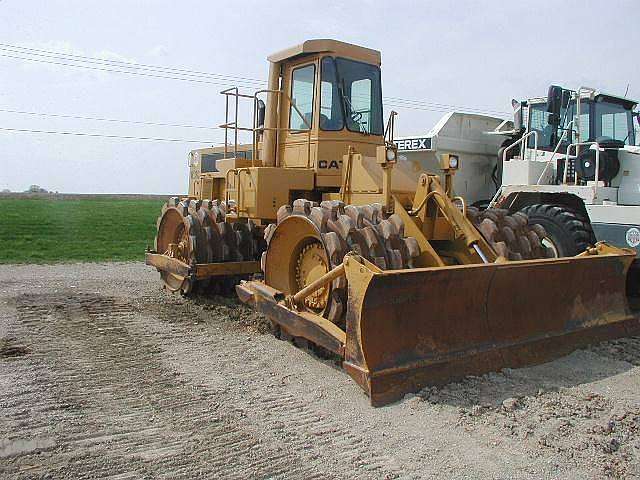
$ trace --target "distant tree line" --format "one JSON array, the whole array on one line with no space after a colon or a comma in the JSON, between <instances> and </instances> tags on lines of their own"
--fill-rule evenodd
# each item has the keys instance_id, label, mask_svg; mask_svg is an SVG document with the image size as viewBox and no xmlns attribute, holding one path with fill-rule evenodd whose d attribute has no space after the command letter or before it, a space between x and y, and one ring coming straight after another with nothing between
<instances>
[{"instance_id":1,"label":"distant tree line","mask_svg":"<svg viewBox=\"0 0 640 480\"><path fill-rule=\"evenodd\" d=\"M50 191L36 184L32 184L31 186L22 193L57 193L59 192ZM12 193L11 189L5 188L0 191L0 193Z\"/></svg>"},{"instance_id":2,"label":"distant tree line","mask_svg":"<svg viewBox=\"0 0 640 480\"><path fill-rule=\"evenodd\" d=\"M40 185L33 184L24 192L27 193L52 193L54 192L50 192L46 189L39 186Z\"/></svg>"}]
</instances>

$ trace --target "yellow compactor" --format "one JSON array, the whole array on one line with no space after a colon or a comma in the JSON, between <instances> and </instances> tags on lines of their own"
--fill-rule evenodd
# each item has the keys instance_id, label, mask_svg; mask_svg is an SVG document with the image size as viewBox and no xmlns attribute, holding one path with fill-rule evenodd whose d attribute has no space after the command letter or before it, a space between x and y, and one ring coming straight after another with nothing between
<instances>
[{"instance_id":1,"label":"yellow compactor","mask_svg":"<svg viewBox=\"0 0 640 480\"><path fill-rule=\"evenodd\" d=\"M334 40L311 40L270 56L268 87L248 95L235 88L222 92L226 99L225 147L192 152L190 197L170 199L159 218L155 250L147 252L146 263L157 268L166 289L183 293L235 288L240 299L269 317L275 331L289 338L302 338L339 356L345 369L368 394L373 405L383 405L430 384L441 383L466 375L542 362L593 341L639 333L640 323L628 300L638 292L627 288L627 272L636 253L599 243L575 258L549 258L543 244L544 228L529 224L525 214L508 215L505 210L476 211L454 194L451 179L460 164L455 154L440 153L441 172L425 172L420 165L399 159L393 140L395 112L383 121L379 52ZM237 118L241 102L253 105L253 123L243 127ZM238 145L238 132L251 134L252 144Z\"/></svg>"}]
</instances>

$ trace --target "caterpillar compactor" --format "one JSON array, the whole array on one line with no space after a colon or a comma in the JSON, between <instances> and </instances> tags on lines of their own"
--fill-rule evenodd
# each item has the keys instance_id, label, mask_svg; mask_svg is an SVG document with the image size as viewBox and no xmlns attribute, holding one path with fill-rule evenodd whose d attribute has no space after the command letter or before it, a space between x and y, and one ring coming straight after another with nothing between
<instances>
[{"instance_id":1,"label":"caterpillar compactor","mask_svg":"<svg viewBox=\"0 0 640 480\"><path fill-rule=\"evenodd\" d=\"M635 253L601 243L573 258L547 258L544 228L529 224L525 214L496 209L478 213L453 192L453 177L460 164L457 155L439 152L439 172L430 172L419 162L398 162L393 136L395 112L383 121L379 51L331 40L311 40L270 56L268 88L247 95L235 88L226 90L225 148L192 152L190 162L192 175L189 198L171 198L159 216L155 250L147 252L146 263L157 268L166 289L187 294L195 290L224 289L234 285L239 298L267 316L280 336L305 340L340 357L344 368L367 393L373 405L383 405L431 383L442 383L460 376L545 361L594 340L628 335L638 331L638 319L632 315L625 294L625 275ZM238 120L239 105L244 101L253 107L253 120L243 127ZM239 146L238 135L244 132L252 141Z\"/></svg>"}]
</instances>

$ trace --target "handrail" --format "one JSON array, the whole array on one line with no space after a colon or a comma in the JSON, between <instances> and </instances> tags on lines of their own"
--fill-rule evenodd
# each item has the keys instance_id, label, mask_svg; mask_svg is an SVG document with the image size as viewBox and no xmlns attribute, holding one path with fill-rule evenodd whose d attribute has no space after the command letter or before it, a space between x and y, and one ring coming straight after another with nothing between
<instances>
[{"instance_id":1,"label":"handrail","mask_svg":"<svg viewBox=\"0 0 640 480\"><path fill-rule=\"evenodd\" d=\"M493 208L500 197L502 193L503 187L501 184L500 186L490 201L489 204L488 208Z\"/></svg>"},{"instance_id":2,"label":"handrail","mask_svg":"<svg viewBox=\"0 0 640 480\"><path fill-rule=\"evenodd\" d=\"M228 129L230 125L234 125L234 158L237 158L238 136L238 129L237 125L238 117L239 100L240 94L237 86L222 91L221 94L225 95L225 132L224 153L224 157L228 159ZM235 107L234 122L229 122L229 96L235 96Z\"/></svg>"},{"instance_id":3,"label":"handrail","mask_svg":"<svg viewBox=\"0 0 640 480\"><path fill-rule=\"evenodd\" d=\"M384 140L390 144L394 144L395 126L395 118L398 114L393 109L390 113L384 133Z\"/></svg>"},{"instance_id":4,"label":"handrail","mask_svg":"<svg viewBox=\"0 0 640 480\"><path fill-rule=\"evenodd\" d=\"M507 147L505 149L503 152L503 156L502 161L506 162L506 153L516 146L516 145L523 144L522 154L522 160L526 156L524 155L526 148L526 144L522 143L531 136L535 137L534 138L534 158L537 158L538 142L538 131L532 130L524 135L518 140Z\"/></svg>"},{"instance_id":5,"label":"handrail","mask_svg":"<svg viewBox=\"0 0 640 480\"><path fill-rule=\"evenodd\" d=\"M307 169L310 165L311 155L311 124L305 117L286 92L281 90L267 89L256 90L253 95L240 93L238 87L232 87L219 92L225 96L225 122L218 127L225 129L225 146L224 155L226 159L228 155L227 144L228 146L228 129L234 129L234 157L237 157L238 141L238 132L243 131L252 132L252 166L255 166L255 160L258 150L258 133L266 131L274 131L276 132L285 131L293 133L307 133ZM294 129L286 127L266 127L257 125L257 109L259 97L263 93L273 93L286 96L290 104L298 114L307 128L305 129ZM251 127L243 127L238 125L238 114L239 98L253 99L253 119ZM235 97L235 108L233 122L229 118L229 96Z\"/></svg>"},{"instance_id":6,"label":"handrail","mask_svg":"<svg viewBox=\"0 0 640 480\"><path fill-rule=\"evenodd\" d=\"M230 189L229 174L232 173L236 176L238 175L237 169L235 168L230 168L225 174L225 202L228 206L229 202L230 196ZM237 184L235 190L237 191L239 188Z\"/></svg>"},{"instance_id":7,"label":"handrail","mask_svg":"<svg viewBox=\"0 0 640 480\"><path fill-rule=\"evenodd\" d=\"M576 140L581 143L581 127L580 123L582 92L588 93L591 95L595 94L596 90L592 87L580 86L576 93L576 106L575 117L578 121L576 132ZM576 146L576 157L580 153L578 148Z\"/></svg>"},{"instance_id":8,"label":"handrail","mask_svg":"<svg viewBox=\"0 0 640 480\"><path fill-rule=\"evenodd\" d=\"M600 153L600 147L598 143L594 141L592 142L583 142L573 143L568 146L567 151L567 160L569 159L571 148L575 146L576 152L576 160L578 157L578 146L587 146L596 145L596 163L595 168L594 181L596 188L599 180ZM569 169L565 166L563 177L563 184L566 184L567 180L567 170ZM578 170L574 169L574 184L577 184L577 171Z\"/></svg>"},{"instance_id":9,"label":"handrail","mask_svg":"<svg viewBox=\"0 0 640 480\"><path fill-rule=\"evenodd\" d=\"M562 136L557 143L555 148L550 159L545 166L538 179L535 185L539 185L549 165L553 163L555 155L556 155L560 147L568 132L573 130L569 128L575 122L572 119L567 125L563 132ZM569 160L565 155L565 163ZM565 168L566 171L566 165Z\"/></svg>"},{"instance_id":10,"label":"handrail","mask_svg":"<svg viewBox=\"0 0 640 480\"><path fill-rule=\"evenodd\" d=\"M241 197L241 181L240 177L243 172L249 172L250 168L244 167L242 168L232 168L227 171L225 175L225 182L226 186L225 191L225 201L227 205L229 205L230 197L230 192L235 190L236 194L236 203L238 211L240 213ZM229 175L230 173L234 174L235 179L235 189L230 189Z\"/></svg>"}]
</instances>

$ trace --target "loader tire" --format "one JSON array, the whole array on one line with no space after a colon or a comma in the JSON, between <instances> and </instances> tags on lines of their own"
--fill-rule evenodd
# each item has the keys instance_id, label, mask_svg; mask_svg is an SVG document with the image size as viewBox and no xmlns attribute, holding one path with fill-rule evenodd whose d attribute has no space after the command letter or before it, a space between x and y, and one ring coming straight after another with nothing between
<instances>
[{"instance_id":1,"label":"loader tire","mask_svg":"<svg viewBox=\"0 0 640 480\"><path fill-rule=\"evenodd\" d=\"M553 257L567 257L579 254L595 243L596 239L588 219L578 212L566 206L547 204L536 204L525 207L522 212L529 216L530 222L541 225L547 233L542 242L553 252Z\"/></svg>"},{"instance_id":2,"label":"loader tire","mask_svg":"<svg viewBox=\"0 0 640 480\"><path fill-rule=\"evenodd\" d=\"M513 261L531 259L548 258L553 256L551 251L543 244L543 240L547 235L543 227L539 225L532 224L526 214L520 211L510 215L508 210L495 208L488 209L481 211L474 207L467 207L467 216L476 227L498 255Z\"/></svg>"},{"instance_id":3,"label":"loader tire","mask_svg":"<svg viewBox=\"0 0 640 480\"><path fill-rule=\"evenodd\" d=\"M636 259L632 264L629 270L627 278L627 290L626 292L630 307L633 312L640 314L640 259Z\"/></svg>"},{"instance_id":4,"label":"loader tire","mask_svg":"<svg viewBox=\"0 0 640 480\"><path fill-rule=\"evenodd\" d=\"M348 252L353 252L365 258L382 269L392 269L413 268L413 259L421 253L417 241L412 237L404 237L404 224L399 216L384 214L381 204L361 205L346 205L340 201L324 201L319 204L305 199L297 199L290 205L279 207L276 224L268 225L265 230L266 251L262 255L261 265L267 285L277 274L280 278L295 279L290 285L286 279L287 286L277 285L286 294L294 293L307 284L302 274L316 268L323 272L338 266ZM343 325L346 311L347 285L345 277L339 277L331 283L330 288L319 290L305 300L305 307L339 325ZM297 245L297 232L286 230L287 219L292 216L304 217L312 223L317 240L300 242L301 248L293 247L288 253L293 256L289 258L269 258L269 247L274 245L276 232L282 232L281 237L293 238L292 245Z\"/></svg>"}]
</instances>

